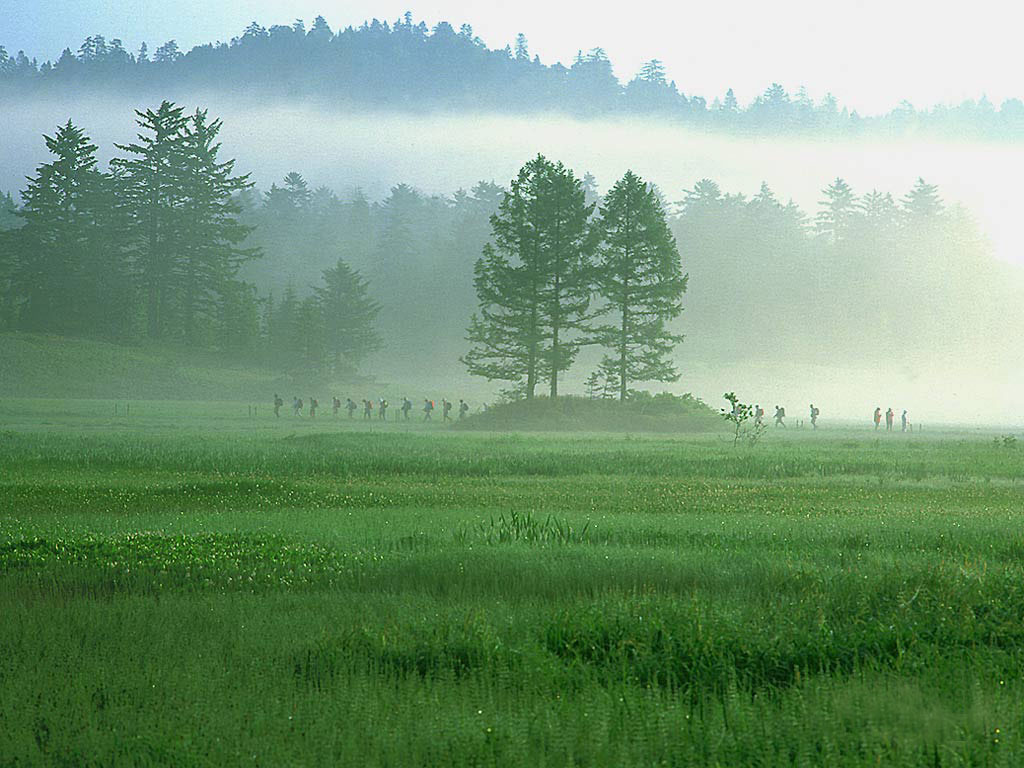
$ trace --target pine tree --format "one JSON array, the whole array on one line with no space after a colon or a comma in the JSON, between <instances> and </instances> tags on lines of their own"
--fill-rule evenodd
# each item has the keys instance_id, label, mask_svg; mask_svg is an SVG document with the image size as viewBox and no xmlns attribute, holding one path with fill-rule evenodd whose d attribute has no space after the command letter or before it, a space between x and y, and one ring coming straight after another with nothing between
<instances>
[{"instance_id":1,"label":"pine tree","mask_svg":"<svg viewBox=\"0 0 1024 768\"><path fill-rule=\"evenodd\" d=\"M130 200L134 212L135 260L139 280L146 299L147 336L154 339L162 338L168 333L175 310L175 269L183 238L182 208L184 201L182 172L185 131L188 120L181 108L165 100L157 110L136 111L137 123L143 132L138 135L138 143L116 146L130 157L112 159L111 166L123 175L126 195Z\"/></svg>"},{"instance_id":2,"label":"pine tree","mask_svg":"<svg viewBox=\"0 0 1024 768\"><path fill-rule=\"evenodd\" d=\"M822 207L816 218L816 228L818 232L832 242L837 243L846 237L858 211L858 204L856 196L850 186L841 178L836 178L823 192L826 199L819 203Z\"/></svg>"},{"instance_id":3,"label":"pine tree","mask_svg":"<svg viewBox=\"0 0 1024 768\"><path fill-rule=\"evenodd\" d=\"M616 321L597 328L594 337L615 354L605 360L615 371L619 399L625 401L630 381L676 381L679 375L667 357L682 337L669 332L665 325L682 312L681 298L686 289L687 278L682 272L678 250L656 190L629 170L606 196L598 225L603 240L595 269L597 290L606 303L601 314L613 316Z\"/></svg>"},{"instance_id":4,"label":"pine tree","mask_svg":"<svg viewBox=\"0 0 1024 768\"><path fill-rule=\"evenodd\" d=\"M215 316L217 302L222 299L235 300L239 293L233 282L241 263L260 254L257 250L240 247L253 229L239 222L240 207L234 195L254 186L247 175L233 176L235 160L219 161L220 146L216 139L223 125L220 120L209 121L206 111L198 110L189 119L184 128L180 157L182 166L179 172L182 199L181 240L175 256L174 282L179 284L183 333L186 343L194 345L201 342L197 331Z\"/></svg>"},{"instance_id":5,"label":"pine tree","mask_svg":"<svg viewBox=\"0 0 1024 768\"><path fill-rule=\"evenodd\" d=\"M530 58L528 44L525 34L521 33L516 35L515 50L515 59L520 62L529 62Z\"/></svg>"},{"instance_id":6,"label":"pine tree","mask_svg":"<svg viewBox=\"0 0 1024 768\"><path fill-rule=\"evenodd\" d=\"M559 375L571 366L582 340L576 332L584 330L591 295L590 268L592 245L588 220L594 206L587 204L582 184L568 168L540 156L524 165L491 221L493 244L488 244L474 271L480 314L472 319L467 338L473 346L463 359L471 374L512 382L523 390L527 399L534 397L536 385L545 376L549 381L551 398L557 398Z\"/></svg>"},{"instance_id":7,"label":"pine tree","mask_svg":"<svg viewBox=\"0 0 1024 768\"><path fill-rule=\"evenodd\" d=\"M928 184L922 178L918 178L910 192L903 198L903 213L910 220L915 220L919 222L936 219L944 210L944 205L936 185Z\"/></svg>"},{"instance_id":8,"label":"pine tree","mask_svg":"<svg viewBox=\"0 0 1024 768\"><path fill-rule=\"evenodd\" d=\"M125 312L122 293L125 286L123 242L118 239L113 214L117 199L106 176L96 168L96 147L83 132L69 121L51 137L44 137L47 147L56 159L39 167L22 194L24 205L19 214L26 224L14 233L17 262L12 276L15 290L21 301L20 315L23 328L69 334L94 333L117 335L123 328L109 326L100 319L107 312Z\"/></svg>"},{"instance_id":9,"label":"pine tree","mask_svg":"<svg viewBox=\"0 0 1024 768\"><path fill-rule=\"evenodd\" d=\"M330 365L335 373L355 370L361 361L380 347L381 339L376 330L376 318L381 307L369 297L367 281L340 258L335 266L323 272L322 285L315 287L314 292L324 329L325 346Z\"/></svg>"}]
</instances>

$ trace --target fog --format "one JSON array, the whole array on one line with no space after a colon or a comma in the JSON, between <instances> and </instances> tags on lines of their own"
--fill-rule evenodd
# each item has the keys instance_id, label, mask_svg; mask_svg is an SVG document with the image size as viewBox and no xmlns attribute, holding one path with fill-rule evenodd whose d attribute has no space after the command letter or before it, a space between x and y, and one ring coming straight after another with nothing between
<instances>
[{"instance_id":1,"label":"fog","mask_svg":"<svg viewBox=\"0 0 1024 768\"><path fill-rule=\"evenodd\" d=\"M179 103L205 107L224 120L224 151L264 189L294 169L305 175L311 186L326 185L343 195L359 187L374 201L385 197L390 187L403 181L429 193L448 194L484 179L506 184L524 161L540 152L596 177L602 192L630 168L659 186L667 201L676 201L701 178L713 178L725 192L753 195L764 180L783 202L791 198L813 219L823 188L837 176L845 178L859 194L876 188L901 198L919 176L938 186L947 204L961 203L976 217L997 258L1024 270L1024 217L1020 216L1017 183L1024 175L1024 146L922 140L828 142L805 139L744 139L687 132L676 125L637 120L579 121L559 117L431 116L330 112L312 108L230 103L219 97L177 96ZM678 384L649 386L696 393L718 407L721 393L729 389L763 405L785 404L792 417L800 418L812 401L822 409L822 417L867 420L875 406L909 409L917 423L968 422L1004 424L1024 422L1024 408L1017 408L1018 393L1024 390L1024 363L1012 323L980 340L970 356L914 343L877 350L876 360L846 354L843 348L815 346L818 318L804 317L807 349L776 348L771 339L747 338L748 355L729 362L714 352L725 340L695 336L684 315L682 327L689 335L675 355L683 375ZM41 137L69 118L85 129L107 159L115 144L134 137L132 108L153 104L94 99L75 102L22 102L7 111L0 135L0 190L20 190L24 179L47 156ZM456 359L459 339L448 339L431 370L409 365L384 351L367 367L383 380L425 388L457 380L468 396L488 399L498 387L469 379ZM684 306L728 302L730 296L708 296L693 279ZM770 312L785 296L765 296L763 305L736 307L735 312ZM589 370L585 357L570 374L568 390L577 390ZM901 301L898 284L878 286L879 302ZM682 241L680 247L685 270L697 272ZM452 280L471 280L471 266ZM444 296L438 296L437 310L445 311ZM743 279L757 282L758 274L744 274Z\"/></svg>"}]
</instances>

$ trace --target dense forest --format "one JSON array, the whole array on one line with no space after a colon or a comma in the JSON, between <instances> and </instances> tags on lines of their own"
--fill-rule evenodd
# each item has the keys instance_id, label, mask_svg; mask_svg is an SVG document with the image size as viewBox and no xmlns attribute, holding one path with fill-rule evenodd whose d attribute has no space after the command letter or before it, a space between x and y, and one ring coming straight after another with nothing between
<instances>
[{"instance_id":1,"label":"dense forest","mask_svg":"<svg viewBox=\"0 0 1024 768\"><path fill-rule=\"evenodd\" d=\"M660 60L651 59L625 84L619 81L604 50L580 51L570 65L546 64L530 53L527 36L520 34L513 45L490 50L466 23L458 29L444 21L430 29L408 14L392 23L376 20L334 32L322 16L310 24L262 26L254 22L230 42L209 43L183 52L173 39L151 51L144 43L138 52L127 51L119 39L92 34L74 51L66 49L58 60L40 62L22 51L12 55L0 45L0 92L11 98L89 93L160 94L185 91L257 98L300 99L331 107L424 111L450 110L510 113L561 112L580 117L646 115L679 122L694 128L754 135L895 136L926 133L959 137L1018 138L1024 135L1024 102L1014 98L996 106L985 98L921 110L905 102L887 115L862 116L828 96L816 103L802 88L792 93L776 82L747 104L740 104L732 90L712 97L688 93L668 77Z\"/></svg>"},{"instance_id":2,"label":"dense forest","mask_svg":"<svg viewBox=\"0 0 1024 768\"><path fill-rule=\"evenodd\" d=\"M400 183L381 201L309 186L299 170L261 192L219 152L220 121L167 102L139 113L139 134L102 170L96 161L97 147L70 121L45 139L53 159L37 168L18 197L0 192L0 328L208 350L223 357L300 375L345 377L387 359L389 370L463 372L460 361L482 337L469 321L489 305L481 283L481 263L502 246L503 224L518 180L508 188L486 181L447 196L427 195ZM897 365L917 351L989 354L1021 311L1014 297L1021 283L1018 269L996 260L967 210L944 203L937 188L920 179L902 198L876 189L860 194L839 178L824 187L819 208L813 215L778 199L766 183L752 196L725 192L709 179L668 196L628 175L603 198L590 175L577 176L557 165L571 181L580 239L600 230L588 251L595 263L612 263L608 227L616 189L629 178L667 229L658 237L681 257L681 270L662 274L680 290L657 333L666 339L687 336L675 356L659 358L671 367L681 361L791 360L820 361L824 350L851 360ZM589 332L567 327L568 363L584 348L574 377L580 381L599 363L587 352L614 335L614 321ZM613 279L590 276L587 291L575 298L586 311L587 293L614 295ZM515 266L518 251L507 249L507 265Z\"/></svg>"}]
</instances>

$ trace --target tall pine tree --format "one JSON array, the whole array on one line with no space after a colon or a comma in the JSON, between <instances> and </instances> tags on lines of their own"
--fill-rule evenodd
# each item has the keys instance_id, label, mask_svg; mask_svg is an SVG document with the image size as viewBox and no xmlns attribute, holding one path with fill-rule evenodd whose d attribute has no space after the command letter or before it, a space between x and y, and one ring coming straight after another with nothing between
<instances>
[{"instance_id":1,"label":"tall pine tree","mask_svg":"<svg viewBox=\"0 0 1024 768\"><path fill-rule=\"evenodd\" d=\"M480 313L472 318L467 338L473 346L462 359L472 374L510 382L529 399L534 396L538 382L547 377L552 399L558 396L559 375L570 367L582 342L590 299L592 242L588 220L594 206L586 203L583 185L569 169L539 156L523 166L491 220L493 243L489 243L475 266L475 277Z\"/></svg>"},{"instance_id":2,"label":"tall pine tree","mask_svg":"<svg viewBox=\"0 0 1024 768\"><path fill-rule=\"evenodd\" d=\"M614 353L605 358L602 368L614 371L619 399L625 401L630 381L676 381L679 374L667 357L683 337L669 333L666 324L682 312L681 298L687 287L687 278L683 273L675 240L668 226L664 209L655 189L629 170L609 193L600 211L598 226L602 239L596 267L597 290L606 303L602 313L615 319L596 329L596 339Z\"/></svg>"},{"instance_id":3,"label":"tall pine tree","mask_svg":"<svg viewBox=\"0 0 1024 768\"><path fill-rule=\"evenodd\" d=\"M154 340L168 336L176 312L175 271L183 240L183 159L185 131L188 120L181 107L164 100L157 110L136 111L137 123L142 130L136 143L116 146L130 156L111 160L111 166L122 173L125 183L125 193L132 205L138 277L146 302L147 335Z\"/></svg>"}]
</instances>

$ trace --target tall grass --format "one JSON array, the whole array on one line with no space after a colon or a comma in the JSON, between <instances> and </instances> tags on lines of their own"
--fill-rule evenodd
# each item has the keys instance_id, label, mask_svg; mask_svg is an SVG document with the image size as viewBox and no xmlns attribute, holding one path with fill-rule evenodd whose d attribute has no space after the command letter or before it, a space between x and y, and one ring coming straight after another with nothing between
<instances>
[{"instance_id":1,"label":"tall grass","mask_svg":"<svg viewBox=\"0 0 1024 768\"><path fill-rule=\"evenodd\" d=\"M1019 766L1024 760L1024 530L1020 526L1022 455L985 439L876 440L873 435L773 436L755 451L735 451L717 438L652 438L360 432L347 427L292 435L276 426L215 431L196 418L178 435L137 426L12 429L0 446L0 765L496 765Z\"/></svg>"}]
</instances>

